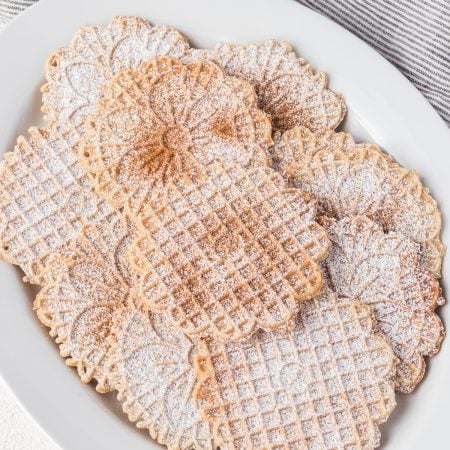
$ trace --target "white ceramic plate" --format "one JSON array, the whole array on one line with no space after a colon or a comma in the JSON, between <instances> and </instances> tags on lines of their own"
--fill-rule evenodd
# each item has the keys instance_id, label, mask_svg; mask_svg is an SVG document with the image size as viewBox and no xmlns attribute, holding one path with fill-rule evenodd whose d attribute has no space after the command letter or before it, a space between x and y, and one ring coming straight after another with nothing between
<instances>
[{"instance_id":1,"label":"white ceramic plate","mask_svg":"<svg viewBox=\"0 0 450 450\"><path fill-rule=\"evenodd\" d=\"M178 0L42 0L0 32L0 151L5 152L13 148L16 136L25 132L29 126L41 124L39 88L43 82L44 61L50 52L66 44L81 24L107 24L114 15L137 15L147 18L153 23L173 25L189 37L193 45L211 46L218 41L246 42L268 38L286 39L315 67L329 73L332 89L344 93L349 110L344 129L353 132L357 138L376 142L395 156L403 165L417 169L441 206L445 223L450 214L450 131L422 96L393 66L355 37L332 22L289 0L248 0L244 1ZM33 290L21 283L19 271L3 262L0 266L0 289L3 294L0 303L0 372L32 417L66 450L80 449L87 450L108 449L113 450L158 448L144 432L136 430L119 411L111 397L97 395L93 388L80 382L74 370L65 366L55 346L32 312ZM384 449L448 449L446 436L450 415L450 346L445 341L441 351L429 366L426 378L414 394L407 396L398 395L398 406L387 424L382 426ZM449 264L444 266L444 280L450 281ZM444 242L450 242L449 229L446 225L443 236ZM450 308L444 307L440 313L445 320L450 314Z\"/></svg>"}]
</instances>

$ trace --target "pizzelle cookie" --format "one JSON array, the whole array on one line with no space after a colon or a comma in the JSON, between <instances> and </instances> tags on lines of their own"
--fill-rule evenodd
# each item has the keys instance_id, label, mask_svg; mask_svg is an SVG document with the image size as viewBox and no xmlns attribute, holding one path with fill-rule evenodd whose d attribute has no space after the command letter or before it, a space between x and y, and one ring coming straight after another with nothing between
<instances>
[{"instance_id":1,"label":"pizzelle cookie","mask_svg":"<svg viewBox=\"0 0 450 450\"><path fill-rule=\"evenodd\" d=\"M94 191L91 177L82 170L76 155L77 136L67 132L64 138L45 129L31 128L29 138L19 137L14 151L6 153L0 164L0 256L12 264L20 265L28 279L38 282L47 257L77 236L84 222L92 223L114 222L121 217Z\"/></svg>"},{"instance_id":2,"label":"pizzelle cookie","mask_svg":"<svg viewBox=\"0 0 450 450\"><path fill-rule=\"evenodd\" d=\"M380 444L379 424L386 420L395 405L394 388L410 393L425 373L424 357L437 353L445 331L434 309L444 302L438 282L444 248L439 237L441 221L437 206L414 172L400 167L375 146L355 143L349 134L333 132L345 115L344 99L327 88L327 76L314 70L285 43L272 40L250 45L219 44L214 50L191 50L185 38L171 27L151 26L145 19L118 16L107 27L82 26L69 46L51 55L47 64L47 83L42 89L48 129L31 128L29 138L19 137L15 150L6 154L0 165L0 257L23 267L27 280L44 286L33 304L40 320L48 327L68 365L76 367L82 382L96 381L97 392L116 392L128 417L168 449L297 448L372 448ZM290 187L265 159L271 151L274 168L286 175L296 188ZM276 130L288 132L277 135L273 150L268 114ZM316 196L323 227L316 223ZM334 247L326 258L330 244L326 232L330 233ZM326 274L326 285L322 289L322 266Z\"/></svg>"},{"instance_id":3,"label":"pizzelle cookie","mask_svg":"<svg viewBox=\"0 0 450 450\"><path fill-rule=\"evenodd\" d=\"M111 346L107 339L115 320L119 320L124 313L130 293L129 280L126 271L127 267L122 257L132 235L132 229L124 219L112 225L103 226L98 228L85 224L77 238L61 247L59 253L54 253L47 259L40 282L44 286L35 299L34 308L40 321L50 328L50 334L60 346L61 355L67 358L66 363L77 368L80 377L83 382L88 383L93 379L97 381L96 389L100 392L107 392L115 388L110 384Z\"/></svg>"},{"instance_id":4,"label":"pizzelle cookie","mask_svg":"<svg viewBox=\"0 0 450 450\"><path fill-rule=\"evenodd\" d=\"M374 331L371 308L354 300L338 297L325 286L320 295L313 300L303 303L302 313L298 315L294 329L285 333L259 331L246 341L235 343L221 343L208 338L202 342L196 361L196 367L199 378L196 394L202 415L213 424L216 442L221 449L300 449L373 448L379 445L380 436L378 425L386 420L395 406L395 399L392 376L395 370L395 357L384 337Z\"/></svg>"},{"instance_id":5,"label":"pizzelle cookie","mask_svg":"<svg viewBox=\"0 0 450 450\"><path fill-rule=\"evenodd\" d=\"M100 392L117 391L124 411L138 427L148 429L152 437L170 449L213 449L209 425L201 417L192 396L195 382L195 375L191 353L194 345L183 335L172 329L163 316L150 314L144 310L132 287L131 271L124 255L135 231L125 220L113 227L108 224L98 227L86 225L78 238L63 247L60 254L49 259L45 272L44 285L35 302L35 308L41 321L50 328L50 333L60 345L61 354L65 357L68 365L77 366L82 382L97 381L96 389Z\"/></svg>"},{"instance_id":6,"label":"pizzelle cookie","mask_svg":"<svg viewBox=\"0 0 450 450\"><path fill-rule=\"evenodd\" d=\"M75 130L80 134L84 134L84 121L93 111L95 103L102 94L102 85L110 80L115 73L127 69L137 69L141 63L158 56L167 56L187 62L200 59L213 60L223 67L226 73L245 79L256 86L260 107L271 116L275 127L284 131L297 125L306 126L314 130L322 128L336 128L345 115L346 109L342 96L327 89L327 77L323 72L315 73L305 60L296 56L287 43L271 40L245 46L220 44L213 50L190 49L185 37L171 27L150 25L145 19L134 17L116 17L107 27L85 26L80 28L69 45L52 54L48 59L46 71L47 83L42 87L43 97L43 110L48 125L58 127L60 131Z\"/></svg>"},{"instance_id":7,"label":"pizzelle cookie","mask_svg":"<svg viewBox=\"0 0 450 450\"><path fill-rule=\"evenodd\" d=\"M56 125L61 133L67 130L76 130L81 135L84 131L84 121L92 113L96 101L101 95L101 87L116 73L124 69L137 68L141 63L157 56L168 55L174 58L180 58L187 53L189 47L185 38L174 29L164 26L152 26L144 19L137 17L115 17L111 24L103 28L98 26L84 26L79 29L69 46L62 48L48 57L46 72L47 83L42 87L43 97L42 111L46 114L46 123L51 126Z\"/></svg>"},{"instance_id":8,"label":"pizzelle cookie","mask_svg":"<svg viewBox=\"0 0 450 450\"><path fill-rule=\"evenodd\" d=\"M193 396L196 379L192 358L195 349L192 342L183 334L172 328L162 315L150 313L142 309L140 301L136 306L130 305L116 325L111 342L114 349L113 356L113 367L111 375L124 411L132 422L136 422L137 427L148 429L152 438L172 449L200 450L217 448L213 445L212 427L201 416Z\"/></svg>"},{"instance_id":9,"label":"pizzelle cookie","mask_svg":"<svg viewBox=\"0 0 450 450\"><path fill-rule=\"evenodd\" d=\"M143 65L139 71L123 71L104 87L104 96L99 100L95 114L90 118L80 155L83 167L95 177L97 190L115 207L123 207L138 226L140 235L131 248L129 256L139 277L137 284L141 295L153 310L167 311L177 325L190 335L216 334L225 340L239 340L253 332L256 327L268 329L290 326L301 300L312 298L320 290L322 279L318 263L327 253L329 242L325 232L315 221L315 203L297 189L287 189L281 176L269 167L264 149L271 144L271 129L267 117L257 109L254 91L248 83L225 75L219 67L210 62L199 62L186 65L169 58L158 58Z\"/></svg>"},{"instance_id":10,"label":"pizzelle cookie","mask_svg":"<svg viewBox=\"0 0 450 450\"><path fill-rule=\"evenodd\" d=\"M350 135L326 130L318 131L314 133L304 128L296 128L281 135L277 133L272 151L275 167L287 175L292 185L312 194L318 199L319 213L338 218L353 215L366 215L382 226L385 231L397 231L421 245L423 266L439 277L444 253L444 247L440 239L441 217L436 202L423 185L415 172L401 167L376 146L367 144L355 144Z\"/></svg>"},{"instance_id":11,"label":"pizzelle cookie","mask_svg":"<svg viewBox=\"0 0 450 450\"><path fill-rule=\"evenodd\" d=\"M343 97L327 89L328 80L326 75L321 72L315 73L311 66L293 52L291 46L285 42L273 40L268 40L259 43L243 45L220 43L212 50L193 50L193 55L211 60L219 64L228 75L236 76L249 82L255 86L259 107L271 117L274 128L284 131L296 126L304 126L312 130L327 128L332 129L336 128L345 116L346 108Z\"/></svg>"},{"instance_id":12,"label":"pizzelle cookie","mask_svg":"<svg viewBox=\"0 0 450 450\"><path fill-rule=\"evenodd\" d=\"M58 122L58 129L31 128L29 138L19 136L14 151L6 153L0 165L0 254L3 259L20 266L24 271L27 279L38 282L46 258L78 234L83 222L90 223L114 222L121 216L94 192L91 177L83 172L76 157L79 133L84 132L81 124L76 131L75 122L83 120L93 106L93 101L100 92L97 88L96 93L82 109L82 113L74 115L74 110L64 109L58 112L59 118L49 122ZM142 18L116 18L106 31L96 27L83 27L72 43L73 50L63 49L53 56L59 63L50 65L54 71L61 70L61 74L49 76L49 85L43 90L50 92L60 90L68 98L73 94L76 98L65 103L58 100L51 110L56 113L56 106L72 107L88 100L81 97L75 88L71 90L66 86L68 73L72 73L74 79L82 80L82 73L76 73L85 67L80 60L63 59L77 51L80 57L90 55L92 67L98 66L102 73L111 73L101 64L119 58L113 64L117 71L125 61L130 62L130 53L123 50L132 43L135 50L140 50L144 56L146 45L160 53L164 47L174 54L181 54L186 44L174 31L165 27L153 28ZM98 33L112 36L95 40ZM97 53L106 49L110 52L100 57ZM113 46L123 48L112 55ZM110 41L110 46L101 47L103 41ZM102 79L92 78L100 84ZM57 84L52 87L50 78ZM49 101L50 97L43 96Z\"/></svg>"},{"instance_id":13,"label":"pizzelle cookie","mask_svg":"<svg viewBox=\"0 0 450 450\"><path fill-rule=\"evenodd\" d=\"M340 295L356 298L362 302L373 306L380 330L385 334L400 362L397 368L396 379L396 388L403 392L411 392L423 377L425 370L424 356L432 356L438 352L444 335L443 325L434 310L439 305L444 303L438 281L429 271L420 267L420 249L418 245L397 232L384 233L381 227L366 217L358 216L339 220L329 219L324 221L333 245L324 263L328 271L334 290Z\"/></svg>"}]
</instances>

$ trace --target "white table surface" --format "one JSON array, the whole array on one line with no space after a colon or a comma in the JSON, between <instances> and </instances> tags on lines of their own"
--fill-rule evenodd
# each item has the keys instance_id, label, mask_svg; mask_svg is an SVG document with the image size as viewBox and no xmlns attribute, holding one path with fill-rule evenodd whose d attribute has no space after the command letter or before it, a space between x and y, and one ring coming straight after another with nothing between
<instances>
[{"instance_id":1,"label":"white table surface","mask_svg":"<svg viewBox=\"0 0 450 450\"><path fill-rule=\"evenodd\" d=\"M60 450L60 447L55 444L45 433L27 414L18 403L7 385L6 385L0 377L0 450Z\"/></svg>"}]
</instances>

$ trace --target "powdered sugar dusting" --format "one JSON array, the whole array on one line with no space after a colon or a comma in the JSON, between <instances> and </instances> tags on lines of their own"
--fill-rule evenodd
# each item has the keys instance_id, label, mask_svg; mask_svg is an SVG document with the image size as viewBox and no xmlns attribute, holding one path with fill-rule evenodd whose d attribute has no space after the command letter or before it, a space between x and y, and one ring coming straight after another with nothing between
<instances>
[{"instance_id":1,"label":"powdered sugar dusting","mask_svg":"<svg viewBox=\"0 0 450 450\"><path fill-rule=\"evenodd\" d=\"M101 95L102 85L116 73L123 69L136 68L143 62L162 55L169 55L175 58L181 58L188 50L187 40L174 29L164 26L152 26L144 19L136 17L117 17L107 27L89 26L81 27L69 46L61 49L49 57L46 70L47 84L43 86L43 110L46 114L46 120L49 125L56 125L62 134L71 129L77 130L80 134L84 134L84 121L92 113L96 101Z\"/></svg>"},{"instance_id":2,"label":"powdered sugar dusting","mask_svg":"<svg viewBox=\"0 0 450 450\"><path fill-rule=\"evenodd\" d=\"M421 245L423 266L439 277L444 248L439 237L441 226L441 217L435 201L421 183L416 173L403 168L395 163L376 146L365 144L356 145L347 134L328 131L320 131L313 133L303 128L298 128L285 133L282 137L278 134L272 151L274 163L288 178L293 185L316 196L321 214L339 218L358 214L368 216L382 226L385 231L397 231Z\"/></svg>"},{"instance_id":3,"label":"powdered sugar dusting","mask_svg":"<svg viewBox=\"0 0 450 450\"><path fill-rule=\"evenodd\" d=\"M191 356L193 346L189 340L179 332L172 329L162 317L145 312L139 307L130 306L114 330L114 366L112 376L119 394L119 399L124 401L123 408L131 420L137 423L138 428L148 428L151 436L171 449L209 449L213 448L209 424L201 419L192 395L195 379Z\"/></svg>"},{"instance_id":4,"label":"powdered sugar dusting","mask_svg":"<svg viewBox=\"0 0 450 450\"><path fill-rule=\"evenodd\" d=\"M132 235L130 228L123 220L97 229L90 226L85 226L80 236L60 248L59 252L48 257L41 278L43 286L35 301L34 307L40 320L50 328L50 333L60 345L61 356L67 357L67 363L77 367L81 380L86 383L94 379L98 382L96 387L99 392L105 392L114 388L110 382L111 346L107 343L113 322L121 318L129 293L129 284L121 275L122 270L119 265L120 255L123 245Z\"/></svg>"},{"instance_id":5,"label":"powdered sugar dusting","mask_svg":"<svg viewBox=\"0 0 450 450\"><path fill-rule=\"evenodd\" d=\"M61 131L73 127L80 133L84 133L84 120L92 113L95 102L102 94L102 84L110 80L113 75L121 70L138 68L141 63L155 57L165 55L185 61L212 60L221 65L227 74L237 76L250 82L256 87L259 105L272 119L275 128L285 130L297 125L302 125L314 130L324 128L335 128L343 119L346 109L342 96L327 89L327 76L323 73L315 73L303 59L296 56L287 43L271 40L245 46L218 44L214 50L190 49L186 39L173 28L162 26L152 26L143 19L135 17L116 17L108 27L87 26L81 27L69 46L61 49L50 56L47 65L47 84L43 86L43 110L46 114L46 120L49 125L57 125Z\"/></svg>"},{"instance_id":6,"label":"powdered sugar dusting","mask_svg":"<svg viewBox=\"0 0 450 450\"><path fill-rule=\"evenodd\" d=\"M77 139L72 135L67 134L65 138L58 137L44 129L31 129L29 138L20 137L14 151L6 154L0 165L0 239L2 248L1 253L2 257L15 264L19 264L29 278L37 282L42 271L42 265L48 255L56 251L63 245L78 235L83 222L98 223L106 221L113 221L117 214L111 207L94 192L90 175L84 173L77 159L75 150Z\"/></svg>"},{"instance_id":7,"label":"powdered sugar dusting","mask_svg":"<svg viewBox=\"0 0 450 450\"><path fill-rule=\"evenodd\" d=\"M169 26L151 26L145 19L118 16L107 27L82 26L70 44L50 56L47 65L47 83L41 90L49 130L33 129L0 164L0 256L22 267L30 281L44 285L34 304L39 319L48 327L68 365L75 366L83 383L95 380L98 392L116 391L127 416L168 449L297 448L372 448L380 444L378 425L387 419L395 405L394 387L409 393L423 377L425 357L438 352L444 329L434 309L444 302L437 280L444 248L439 237L441 222L437 206L414 172L401 168L375 146L355 143L349 134L332 132L345 116L344 98L327 89L327 78L294 54L288 44L272 40L243 46L220 43L214 50L191 50L185 38ZM269 117L278 131L301 126L276 137L276 146L270 151L274 167L291 181L291 187L268 164L267 155L272 144ZM334 247L324 262L330 244L324 229L316 222L316 198ZM303 302L300 314L298 301L315 297L322 284L321 261L327 283L317 298Z\"/></svg>"},{"instance_id":8,"label":"powdered sugar dusting","mask_svg":"<svg viewBox=\"0 0 450 450\"><path fill-rule=\"evenodd\" d=\"M258 332L248 340L238 344L223 344L209 340L205 341L195 364L200 378L196 393L203 416L215 424L216 438L221 449L315 448L319 449L352 448L372 448L379 445L378 424L386 420L395 405L393 382L394 357L386 341L372 331L371 309L355 301L338 297L327 287L315 300L306 302L293 330L283 333Z\"/></svg>"},{"instance_id":9,"label":"powdered sugar dusting","mask_svg":"<svg viewBox=\"0 0 450 450\"><path fill-rule=\"evenodd\" d=\"M298 301L311 298L320 290L322 280L317 262L324 257L328 248L328 238L315 220L315 207L310 199L294 189L287 190L282 177L269 168L264 149L271 144L270 124L264 114L256 109L256 98L250 84L226 76L216 64L201 62L186 65L169 58L158 58L143 65L139 71L121 71L105 88L89 126L80 155L84 167L95 175L97 189L114 207L122 206L139 227L140 235L130 252L130 259L137 273L140 292L153 310L168 310L176 324L189 334L218 335L225 340L238 340L253 332L256 326L269 329L289 326L298 307Z\"/></svg>"},{"instance_id":10,"label":"powdered sugar dusting","mask_svg":"<svg viewBox=\"0 0 450 450\"><path fill-rule=\"evenodd\" d=\"M330 276L333 287L338 294L358 299L362 302L373 306L379 327L387 337L394 351L400 360L397 372L396 387L403 392L411 392L423 376L425 369L424 356L431 356L438 352L444 334L443 325L434 311L437 305L443 303L439 284L429 271L419 266L420 256L419 246L399 233L393 232L384 233L379 225L364 217L359 216L338 221L328 219L326 228L334 245L324 263Z\"/></svg>"},{"instance_id":11,"label":"powdered sugar dusting","mask_svg":"<svg viewBox=\"0 0 450 450\"><path fill-rule=\"evenodd\" d=\"M207 449L212 447L209 425L201 419L192 397L195 376L191 358L192 343L180 333L171 329L167 321L161 316L150 315L144 310L131 285L130 270L125 257L126 251L134 235L134 228L123 220L114 224L105 224L99 227L86 226L79 237L61 249L60 254L49 259L45 272L44 286L35 303L38 316L43 323L50 327L50 332L60 346L62 356L67 357L68 364L77 366L82 382L97 381L96 389L100 392L117 390L124 409L132 421L137 421L139 427L147 428L154 439L170 448L184 448Z\"/></svg>"},{"instance_id":12,"label":"powdered sugar dusting","mask_svg":"<svg viewBox=\"0 0 450 450\"><path fill-rule=\"evenodd\" d=\"M321 259L327 246L325 235L317 242L318 231L314 223L303 220L311 206L298 194L278 191L268 173L262 169L244 172L238 166L228 167L226 173L220 163L209 167L209 176L197 191L199 185L176 183L167 189L168 203L176 208L155 203L148 203L155 213L144 225L152 237L138 239L130 254L142 277L143 295L157 307L169 310L174 320L190 333L211 333L204 325L211 320L215 333L241 337L254 329L255 325L268 329L278 326L298 308L298 300L309 297L321 279L314 279L317 268L304 249ZM313 206L310 216L314 221L315 212ZM259 205L252 213L250 205ZM254 184L254 179L258 179L259 187ZM263 201L264 195L270 201ZM258 223L258 216L264 221ZM236 324L237 330L231 329Z\"/></svg>"},{"instance_id":13,"label":"powdered sugar dusting","mask_svg":"<svg viewBox=\"0 0 450 450\"><path fill-rule=\"evenodd\" d=\"M285 131L295 126L304 126L312 130L327 128L335 129L345 116L346 108L342 96L327 89L328 80L324 73L314 73L313 69L303 59L298 57L287 43L273 40L267 40L257 44L240 45L221 43L211 50L192 50L194 57L209 59L219 64L227 74L239 77L252 83L255 87L258 97L258 106L271 117L274 128Z\"/></svg>"}]
</instances>

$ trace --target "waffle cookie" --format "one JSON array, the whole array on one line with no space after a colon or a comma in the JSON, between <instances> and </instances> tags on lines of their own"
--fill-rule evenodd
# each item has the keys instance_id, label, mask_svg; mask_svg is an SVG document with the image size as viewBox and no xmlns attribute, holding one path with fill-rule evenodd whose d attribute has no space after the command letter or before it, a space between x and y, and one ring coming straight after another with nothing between
<instances>
[{"instance_id":1,"label":"waffle cookie","mask_svg":"<svg viewBox=\"0 0 450 450\"><path fill-rule=\"evenodd\" d=\"M113 331L113 367L111 375L124 411L132 422L136 422L138 428L148 429L152 438L172 449L201 450L214 449L211 425L200 416L193 394L196 378L192 360L194 349L192 342L183 334L173 329L163 316L151 313L142 309L142 303L138 301L137 306L130 305Z\"/></svg>"},{"instance_id":2,"label":"waffle cookie","mask_svg":"<svg viewBox=\"0 0 450 450\"><path fill-rule=\"evenodd\" d=\"M379 445L380 434L377 426L385 421L395 406L395 401L392 377L394 371L395 358L386 340L374 330L371 308L356 301L338 297L326 286L316 299L304 303L294 329L285 333L259 331L245 342L224 344L210 339L203 340L196 361L196 368L199 378L196 394L202 415L213 424L216 442L222 450L247 448L260 449L302 449L373 448Z\"/></svg>"},{"instance_id":3,"label":"waffle cookie","mask_svg":"<svg viewBox=\"0 0 450 450\"><path fill-rule=\"evenodd\" d=\"M212 60L222 66L227 74L241 77L256 86L259 106L271 116L275 127L284 131L297 125L305 126L315 130L324 127L334 129L342 121L346 111L343 97L327 89L327 76L323 73L315 73L303 58L298 58L287 43L271 40L245 46L220 44L213 50L190 49L185 37L171 27L150 25L146 20L136 17L122 17L118 16L106 27L84 26L79 29L69 46L60 49L48 58L46 70L47 83L42 87L43 97L43 111L48 125L56 125L61 131L72 129L83 135L85 119L92 113L97 100L101 95L103 84L111 79L113 75L121 70L138 68L141 63L158 56L167 56L187 62L201 59Z\"/></svg>"},{"instance_id":4,"label":"waffle cookie","mask_svg":"<svg viewBox=\"0 0 450 450\"><path fill-rule=\"evenodd\" d=\"M138 427L148 429L152 437L170 449L213 449L209 424L202 420L192 396L195 380L195 373L191 359L192 343L182 334L173 330L163 317L150 314L143 308L132 287L132 279L125 253L134 231L125 220L113 226L84 226L80 236L62 248L60 254L49 259L45 272L44 285L35 302L35 309L40 320L50 328L50 334L60 346L61 355L67 358L67 365L76 366L82 382L97 381L96 387L98 392L117 391L124 411Z\"/></svg>"},{"instance_id":5,"label":"waffle cookie","mask_svg":"<svg viewBox=\"0 0 450 450\"><path fill-rule=\"evenodd\" d=\"M312 298L320 290L322 279L318 263L326 254L329 244L327 236L315 220L315 206L311 199L295 189L287 189L281 176L269 168L264 149L271 144L271 129L267 118L256 106L254 91L248 83L227 76L213 63L200 62L186 65L169 58L158 58L142 66L141 70L120 72L105 88L94 115L90 118L80 155L83 167L95 177L97 190L114 206L125 210L138 226L140 235L131 248L129 256L138 275L139 292L153 310L167 310L174 321L189 335L217 335L226 340L239 340L253 332L256 326L266 329L288 327L298 309L298 301Z\"/></svg>"},{"instance_id":6,"label":"waffle cookie","mask_svg":"<svg viewBox=\"0 0 450 450\"><path fill-rule=\"evenodd\" d=\"M20 265L29 280L39 281L46 258L65 244L76 237L81 229L83 221L93 224L107 222L113 223L121 217L99 196L93 190L92 178L83 172L76 155L77 137L73 134L67 132L64 138L45 129L31 128L29 138L19 137L14 151L6 153L0 164L0 256L11 263Z\"/></svg>"},{"instance_id":7,"label":"waffle cookie","mask_svg":"<svg viewBox=\"0 0 450 450\"><path fill-rule=\"evenodd\" d=\"M438 352L444 335L443 325L435 311L436 306L444 303L438 281L429 271L420 267L420 246L397 232L384 233L381 227L366 217L358 216L339 220L329 219L324 221L333 245L324 263L330 277L333 287L337 294L358 299L363 303L373 306L380 330L385 334L399 360L396 376L396 388L403 392L411 392L422 378L426 367L423 356L433 356Z\"/></svg>"},{"instance_id":8,"label":"waffle cookie","mask_svg":"<svg viewBox=\"0 0 450 450\"><path fill-rule=\"evenodd\" d=\"M32 128L0 162L0 257L23 268L25 280L43 287L34 302L34 310L57 344L66 364L75 368L83 383L94 382L97 392L114 394L129 419L170 450L293 449L371 449L380 445L380 426L395 408L395 390L411 393L425 374L426 358L438 353L445 331L435 309L444 302L439 283L444 247L440 239L441 217L436 203L415 173L401 167L375 145L355 142L350 134L334 132L347 113L343 97L329 89L326 74L316 72L284 42L271 40L245 45L220 43L212 49L194 49L178 31L168 26L153 26L139 17L115 17L108 26L81 26L70 43L49 56L46 67L46 84L41 88L46 128Z\"/></svg>"},{"instance_id":9,"label":"waffle cookie","mask_svg":"<svg viewBox=\"0 0 450 450\"><path fill-rule=\"evenodd\" d=\"M50 328L50 334L60 346L61 355L65 358L68 365L77 367L78 373L83 382L88 383L92 380L97 381L96 389L100 392L108 392L113 388L110 383L111 347L107 338L111 331L112 324L124 314L129 293L129 280L124 277L126 267L120 259L132 231L124 219L112 226L104 226L98 229L91 226L84 226L77 238L61 247L58 253L54 253L47 259L40 282L43 286L34 303L34 308L40 321Z\"/></svg>"},{"instance_id":10,"label":"waffle cookie","mask_svg":"<svg viewBox=\"0 0 450 450\"><path fill-rule=\"evenodd\" d=\"M124 69L137 68L141 63L157 56L168 55L175 58L181 58L189 49L186 39L174 29L164 26L152 26L144 19L137 17L115 17L111 24L103 28L98 26L83 26L78 30L69 46L60 49L48 57L46 72L47 83L42 87L43 99L42 110L48 125L57 126L61 133L70 130L83 134L85 120L91 114L97 100L101 95L102 85L116 73Z\"/></svg>"},{"instance_id":11,"label":"waffle cookie","mask_svg":"<svg viewBox=\"0 0 450 450\"><path fill-rule=\"evenodd\" d=\"M275 129L284 131L296 126L303 126L313 130L325 128L335 129L345 116L346 108L343 97L333 92L327 88L328 80L326 75L321 72L315 73L311 66L293 52L291 46L285 42L273 40L268 40L259 43L244 45L221 43L211 50L203 50L193 51L194 55L212 60L221 66L226 73L248 81L255 86L259 107L270 116Z\"/></svg>"},{"instance_id":12,"label":"waffle cookie","mask_svg":"<svg viewBox=\"0 0 450 450\"><path fill-rule=\"evenodd\" d=\"M415 172L401 167L376 146L367 144L355 144L350 135L326 130L314 133L304 128L297 128L276 136L272 154L275 166L289 178L291 185L313 194L318 199L319 213L337 218L353 215L366 215L382 226L385 231L397 231L421 245L422 264L436 276L440 276L444 247L440 239L441 217L436 202L422 184Z\"/></svg>"}]
</instances>

